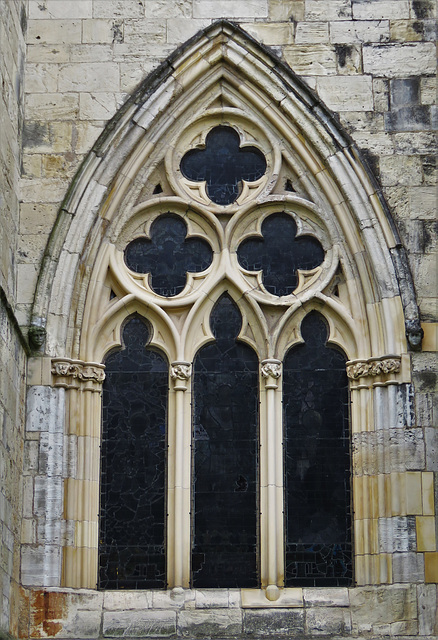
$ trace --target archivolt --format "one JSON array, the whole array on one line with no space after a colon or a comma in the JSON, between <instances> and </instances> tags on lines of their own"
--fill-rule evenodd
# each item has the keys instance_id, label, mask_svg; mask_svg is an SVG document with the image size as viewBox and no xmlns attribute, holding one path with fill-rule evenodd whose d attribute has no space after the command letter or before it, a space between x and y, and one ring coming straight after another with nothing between
<instances>
[{"instance_id":1,"label":"archivolt","mask_svg":"<svg viewBox=\"0 0 438 640\"><path fill-rule=\"evenodd\" d=\"M393 223L374 179L362 161L355 146L321 102L282 62L233 24L221 20L200 33L178 50L148 78L109 123L80 168L62 205L46 251L33 306L32 325L47 328L47 355L79 357L82 331L87 322L86 300L92 293L97 278L105 277L100 266L108 244L115 244L140 204L150 199L152 193L144 184L151 184L155 175L169 181L169 195L183 196L187 191L179 171L179 159L187 139L181 134L182 125L195 136L199 122L228 124L231 113L242 120L242 135L251 137L251 129L245 130L245 117L261 135L261 144L269 165L267 179L259 184L254 195L261 204L275 190L277 200L281 199L281 180L291 177L297 196L312 201L332 240L342 248L345 265L356 285L361 328L371 339L357 348L352 357L362 358L406 351L405 327L419 331L419 317L410 272ZM141 307L133 300L127 304L125 315ZM203 194L193 195L197 207L203 208ZM118 308L117 325L123 321L123 312ZM281 174L282 166L288 166L288 176ZM238 204L245 206L245 193Z\"/></svg>"}]
</instances>

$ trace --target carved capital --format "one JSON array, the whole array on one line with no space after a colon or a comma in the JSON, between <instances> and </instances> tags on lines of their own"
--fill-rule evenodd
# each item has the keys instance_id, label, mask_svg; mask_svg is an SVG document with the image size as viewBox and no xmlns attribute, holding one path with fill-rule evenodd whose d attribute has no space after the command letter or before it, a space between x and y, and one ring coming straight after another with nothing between
<instances>
[{"instance_id":1,"label":"carved capital","mask_svg":"<svg viewBox=\"0 0 438 640\"><path fill-rule=\"evenodd\" d=\"M101 385L105 379L104 365L97 363L89 363L77 360L72 360L61 358L56 358L52 360L51 372L54 378L55 386L72 387L77 387L82 384L86 385L87 383Z\"/></svg>"},{"instance_id":2,"label":"carved capital","mask_svg":"<svg viewBox=\"0 0 438 640\"><path fill-rule=\"evenodd\" d=\"M280 361L272 359L268 359L261 362L261 374L264 379L270 377L276 379L280 378L282 371L282 366Z\"/></svg>"},{"instance_id":3,"label":"carved capital","mask_svg":"<svg viewBox=\"0 0 438 640\"><path fill-rule=\"evenodd\" d=\"M191 368L191 364L186 362L176 362L171 364L170 375L172 380L180 380L187 381L191 376L192 372Z\"/></svg>"},{"instance_id":4,"label":"carved capital","mask_svg":"<svg viewBox=\"0 0 438 640\"><path fill-rule=\"evenodd\" d=\"M355 380L362 377L386 375L392 373L399 373L401 366L401 358L398 356L388 356L390 357L374 358L367 360L360 360L348 363L347 364L347 375L350 379Z\"/></svg>"}]
</instances>

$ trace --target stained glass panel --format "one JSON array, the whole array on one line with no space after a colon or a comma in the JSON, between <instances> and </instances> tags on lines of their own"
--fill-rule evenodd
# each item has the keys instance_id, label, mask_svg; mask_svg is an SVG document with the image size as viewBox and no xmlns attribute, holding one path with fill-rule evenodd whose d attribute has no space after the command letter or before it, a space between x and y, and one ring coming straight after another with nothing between
<instances>
[{"instance_id":1,"label":"stained glass panel","mask_svg":"<svg viewBox=\"0 0 438 640\"><path fill-rule=\"evenodd\" d=\"M320 265L324 259L324 251L318 240L309 236L302 236L296 239L297 226L292 217L286 213L276 213L269 216L264 220L261 230L263 238L250 238L242 242L237 253L240 265L248 271L262 271L263 285L268 292L277 296L291 295L298 285L298 269L307 270L312 269Z\"/></svg>"},{"instance_id":2,"label":"stained glass panel","mask_svg":"<svg viewBox=\"0 0 438 640\"><path fill-rule=\"evenodd\" d=\"M151 238L138 238L129 243L125 250L125 261L128 267L137 273L150 273L150 286L157 294L167 297L175 296L183 290L186 284L187 272L195 273L204 271L210 266L212 259L212 250L207 242L199 238L186 238L187 232L186 224L180 217L170 214L164 214L157 218L151 226Z\"/></svg>"},{"instance_id":3,"label":"stained glass panel","mask_svg":"<svg viewBox=\"0 0 438 640\"><path fill-rule=\"evenodd\" d=\"M286 506L286 586L338 586L352 584L352 564L350 479L349 397L344 355L336 349L326 346L327 328L321 316L314 311L304 319L301 330L305 343L292 349L284 360L284 410Z\"/></svg>"},{"instance_id":4,"label":"stained glass panel","mask_svg":"<svg viewBox=\"0 0 438 640\"><path fill-rule=\"evenodd\" d=\"M207 135L205 149L192 149L183 156L181 163L181 173L191 181L207 181L207 194L215 204L226 205L233 203L238 197L241 191L241 181L254 182L263 176L266 170L266 161L262 153L256 147L240 147L240 139L238 134L233 128L225 126L219 126L212 129Z\"/></svg>"},{"instance_id":5,"label":"stained glass panel","mask_svg":"<svg viewBox=\"0 0 438 640\"><path fill-rule=\"evenodd\" d=\"M258 587L257 546L257 459L258 409L258 359L252 349L236 340L242 321L239 310L229 296L224 295L212 311L211 326L216 340L199 351L194 364L194 532L192 560L193 586L203 588Z\"/></svg>"},{"instance_id":6,"label":"stained glass panel","mask_svg":"<svg viewBox=\"0 0 438 640\"><path fill-rule=\"evenodd\" d=\"M99 567L99 587L107 589L166 588L165 535L165 485L166 421L168 386L168 366L163 356L146 345L149 339L149 329L141 318L135 317L126 324L123 334L124 346L120 351L110 354L106 361L106 377L103 387L103 428L102 432Z\"/></svg>"}]
</instances>

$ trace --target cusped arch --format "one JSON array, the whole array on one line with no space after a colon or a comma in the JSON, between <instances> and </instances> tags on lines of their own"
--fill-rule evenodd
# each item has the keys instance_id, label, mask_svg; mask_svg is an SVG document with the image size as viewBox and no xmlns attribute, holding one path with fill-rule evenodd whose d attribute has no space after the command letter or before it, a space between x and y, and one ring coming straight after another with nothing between
<instances>
[{"instance_id":1,"label":"cusped arch","mask_svg":"<svg viewBox=\"0 0 438 640\"><path fill-rule=\"evenodd\" d=\"M46 251L35 295L31 323L47 331L46 353L52 356L78 357L86 294L105 245L112 244L136 206L144 197L144 176L151 177L159 162L172 163L170 146L178 137L179 119L190 110L192 123L204 113L215 123L229 124L231 108L240 119L244 106L264 130L283 143L282 158L299 185L346 247L363 297L367 328L372 338L369 353L356 354L363 357L406 351L405 331L420 332L418 309L409 268L395 228L377 184L354 144L319 100L289 68L237 26L223 20L210 26L184 45L147 78L109 123L80 168L62 205ZM259 195L267 197L279 182L278 162L273 159L270 176ZM247 134L249 142L252 135L249 124Z\"/></svg>"}]
</instances>

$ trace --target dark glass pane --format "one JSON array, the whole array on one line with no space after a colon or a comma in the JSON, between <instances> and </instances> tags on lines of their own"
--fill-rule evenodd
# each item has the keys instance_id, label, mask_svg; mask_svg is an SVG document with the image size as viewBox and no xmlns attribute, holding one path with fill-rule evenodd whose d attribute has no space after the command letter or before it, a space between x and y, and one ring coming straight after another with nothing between
<instances>
[{"instance_id":1,"label":"dark glass pane","mask_svg":"<svg viewBox=\"0 0 438 640\"><path fill-rule=\"evenodd\" d=\"M151 273L150 284L153 290L160 295L167 297L175 296L183 290L186 284L186 273L202 272L210 266L212 259L212 250L206 241L198 238L186 238L187 230L185 222L180 218L171 214L161 216L155 220L151 227L151 238L139 238L129 243L125 250L125 261L128 267L137 273Z\"/></svg>"},{"instance_id":2,"label":"dark glass pane","mask_svg":"<svg viewBox=\"0 0 438 640\"><path fill-rule=\"evenodd\" d=\"M258 587L257 552L257 494L258 372L258 360L252 349L236 340L242 322L239 310L227 295L221 298L212 312L211 325L216 341L200 350L194 362L194 470L195 478L194 493L194 537L192 561L193 585L202 588Z\"/></svg>"},{"instance_id":3,"label":"dark glass pane","mask_svg":"<svg viewBox=\"0 0 438 640\"><path fill-rule=\"evenodd\" d=\"M344 355L340 351L326 346L327 329L321 316L313 311L302 322L302 335L306 342L290 351L284 361L284 395L286 502L286 586L338 586L352 584L352 562L350 481L349 397Z\"/></svg>"},{"instance_id":4,"label":"dark glass pane","mask_svg":"<svg viewBox=\"0 0 438 640\"><path fill-rule=\"evenodd\" d=\"M226 205L230 204L236 200L241 192L241 180L252 182L257 180L263 176L266 170L266 161L262 153L254 147L246 147L240 148L240 137L232 127L218 126L211 130L206 138L206 146L204 150L194 149L189 151L183 156L180 169L184 176L190 180L207 182L207 193L210 199L217 204Z\"/></svg>"},{"instance_id":5,"label":"dark glass pane","mask_svg":"<svg viewBox=\"0 0 438 640\"><path fill-rule=\"evenodd\" d=\"M253 238L243 241L238 250L238 259L241 266L250 271L264 271L262 276L264 286L269 293L279 296L290 295L296 288L298 284L297 269L307 270L315 268L324 261L324 251L319 241L308 236L295 237L297 231L296 224L292 217L285 213L276 213L266 218L261 229L264 238Z\"/></svg>"},{"instance_id":6,"label":"dark glass pane","mask_svg":"<svg viewBox=\"0 0 438 640\"><path fill-rule=\"evenodd\" d=\"M101 462L101 490L99 568L99 587L107 589L166 588L165 537L165 477L166 421L168 386L168 368L165 359L157 352L145 346L148 340L148 328L141 319L135 317L128 322L123 332L124 348L106 358L106 377L103 387L103 420Z\"/></svg>"}]
</instances>

